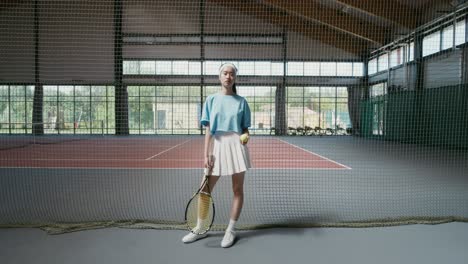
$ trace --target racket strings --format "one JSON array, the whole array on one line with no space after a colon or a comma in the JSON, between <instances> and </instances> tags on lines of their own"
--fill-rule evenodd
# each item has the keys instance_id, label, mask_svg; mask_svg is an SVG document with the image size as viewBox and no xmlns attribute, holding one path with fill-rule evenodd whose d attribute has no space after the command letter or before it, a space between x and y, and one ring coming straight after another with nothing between
<instances>
[{"instance_id":1,"label":"racket strings","mask_svg":"<svg viewBox=\"0 0 468 264\"><path fill-rule=\"evenodd\" d=\"M214 208L212 197L208 193L204 193L200 192L192 199L188 206L187 211L186 218L187 224L189 228L193 233L200 234L204 233L210 229L213 220Z\"/></svg>"},{"instance_id":2,"label":"racket strings","mask_svg":"<svg viewBox=\"0 0 468 264\"><path fill-rule=\"evenodd\" d=\"M202 220L206 220L208 216L211 203L211 197L209 194L205 193L200 193L200 195L198 197L198 218Z\"/></svg>"}]
</instances>

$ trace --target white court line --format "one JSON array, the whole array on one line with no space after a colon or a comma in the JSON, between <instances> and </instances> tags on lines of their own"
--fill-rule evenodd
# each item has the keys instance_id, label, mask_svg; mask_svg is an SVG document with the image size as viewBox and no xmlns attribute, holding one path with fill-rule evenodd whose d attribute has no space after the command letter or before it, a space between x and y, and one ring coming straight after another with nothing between
<instances>
[{"instance_id":1,"label":"white court line","mask_svg":"<svg viewBox=\"0 0 468 264\"><path fill-rule=\"evenodd\" d=\"M94 161L92 160L101 161L141 161L142 159L102 159L96 158L92 159L84 158L85 159L77 158L64 159L58 158L34 158L30 159L26 158L22 159L20 158L16 158L18 159L0 159L0 161L71 161ZM328 160L321 159L319 160L311 160L309 159L305 160L293 159L295 160L279 159L252 159L255 161L259 161L286 162L284 161L292 162L290 161L297 162L308 162L312 161L321 162L328 162ZM159 161L203 161L203 159L156 159ZM147 160L149 159L144 159Z\"/></svg>"},{"instance_id":2,"label":"white court line","mask_svg":"<svg viewBox=\"0 0 468 264\"><path fill-rule=\"evenodd\" d=\"M181 168L150 168L128 167L50 167L30 166L22 167L6 166L4 167L0 166L0 169L84 169L82 170L90 169L94 169L117 170L125 169L132 170L192 170L196 169L202 170L205 169L201 167ZM248 170L289 170L287 171L294 170L349 170L346 168L309 168L311 167L304 168L300 168L296 167L292 168L283 167L281 168L251 168Z\"/></svg>"},{"instance_id":3,"label":"white court line","mask_svg":"<svg viewBox=\"0 0 468 264\"><path fill-rule=\"evenodd\" d=\"M137 159L131 159L127 158L123 159L103 159L95 158L91 159L85 158L84 159L78 158L63 159L59 158L47 158L49 159L35 158L30 159L24 158L26 159L0 159L0 161L13 161L18 160L25 161L29 160L34 161L50 161L48 160L55 161L71 161L69 160L76 161L90 161L94 160L99 161L139 161L143 160L141 158Z\"/></svg>"},{"instance_id":4,"label":"white court line","mask_svg":"<svg viewBox=\"0 0 468 264\"><path fill-rule=\"evenodd\" d=\"M313 152L300 147L292 144L283 140L279 139L275 139L290 145L294 147L302 150L311 154L316 155L326 160L339 165L345 167L345 168L350 170L353 169L349 167L345 165L344 165L332 160L318 154Z\"/></svg>"},{"instance_id":5,"label":"white court line","mask_svg":"<svg viewBox=\"0 0 468 264\"><path fill-rule=\"evenodd\" d=\"M189 139L189 140L183 142L166 150L152 156L144 160L151 160L151 159L160 155L167 152L184 144L192 140L193 139Z\"/></svg>"}]
</instances>

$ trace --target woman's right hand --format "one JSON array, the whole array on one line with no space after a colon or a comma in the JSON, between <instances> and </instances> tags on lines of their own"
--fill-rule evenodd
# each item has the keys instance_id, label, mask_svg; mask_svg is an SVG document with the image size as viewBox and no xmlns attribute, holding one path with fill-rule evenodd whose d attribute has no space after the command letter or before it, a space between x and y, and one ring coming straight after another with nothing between
<instances>
[{"instance_id":1,"label":"woman's right hand","mask_svg":"<svg viewBox=\"0 0 468 264\"><path fill-rule=\"evenodd\" d=\"M205 156L204 163L205 168L210 169L212 169L214 164L213 157L214 156Z\"/></svg>"}]
</instances>

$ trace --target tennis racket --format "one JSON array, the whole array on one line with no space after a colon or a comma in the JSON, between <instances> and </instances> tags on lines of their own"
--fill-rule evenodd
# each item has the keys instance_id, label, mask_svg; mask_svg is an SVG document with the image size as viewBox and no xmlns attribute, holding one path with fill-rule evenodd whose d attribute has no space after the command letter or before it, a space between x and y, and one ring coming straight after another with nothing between
<instances>
[{"instance_id":1,"label":"tennis racket","mask_svg":"<svg viewBox=\"0 0 468 264\"><path fill-rule=\"evenodd\" d=\"M213 200L211 195L211 191L208 182L209 175L204 175L204 179L201 186L188 202L186 207L185 214L185 222L188 228L192 233L197 234L203 234L209 231L213 223L215 215L215 208ZM208 188L203 188L206 186Z\"/></svg>"}]
</instances>

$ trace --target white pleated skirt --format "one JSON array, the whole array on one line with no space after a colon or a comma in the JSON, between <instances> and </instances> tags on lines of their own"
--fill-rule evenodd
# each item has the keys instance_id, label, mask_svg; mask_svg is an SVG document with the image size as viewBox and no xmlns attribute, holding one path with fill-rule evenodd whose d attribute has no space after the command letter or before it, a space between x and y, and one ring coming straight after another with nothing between
<instances>
[{"instance_id":1,"label":"white pleated skirt","mask_svg":"<svg viewBox=\"0 0 468 264\"><path fill-rule=\"evenodd\" d=\"M251 168L251 162L247 145L242 145L240 141L239 134L232 132L216 132L214 136L212 136L212 141L210 145L210 154L212 157L214 164L211 173L214 176L229 176L237 173L244 172ZM209 173L205 167L205 174Z\"/></svg>"}]
</instances>

